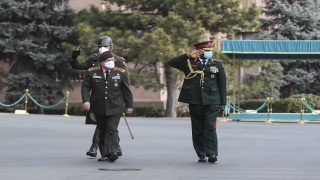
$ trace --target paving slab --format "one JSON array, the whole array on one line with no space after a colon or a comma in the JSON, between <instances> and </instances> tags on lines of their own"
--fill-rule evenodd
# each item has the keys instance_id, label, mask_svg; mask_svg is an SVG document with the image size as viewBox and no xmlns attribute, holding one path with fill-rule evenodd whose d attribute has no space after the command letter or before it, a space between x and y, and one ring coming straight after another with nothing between
<instances>
[{"instance_id":1,"label":"paving slab","mask_svg":"<svg viewBox=\"0 0 320 180\"><path fill-rule=\"evenodd\" d=\"M84 116L38 115L30 114L26 115L20 114L0 113L0 180L96 180L100 179L127 180L205 180L209 179L224 180L320 180L320 124L278 123L267 124L263 122L219 122L217 129L219 145L219 154L217 163L197 163L198 159L192 145L190 118L148 118L128 117L127 119L135 139L131 139L125 120L121 119L119 127L120 137L120 144L124 154L114 163L97 161L99 154L96 159L85 155L91 144L92 137L95 127L94 125L84 125Z\"/></svg>"}]
</instances>

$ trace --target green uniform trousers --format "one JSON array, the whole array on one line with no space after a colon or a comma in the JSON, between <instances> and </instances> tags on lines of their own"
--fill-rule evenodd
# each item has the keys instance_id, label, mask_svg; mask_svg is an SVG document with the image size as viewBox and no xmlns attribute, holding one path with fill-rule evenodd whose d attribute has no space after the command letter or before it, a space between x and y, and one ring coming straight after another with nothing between
<instances>
[{"instance_id":1,"label":"green uniform trousers","mask_svg":"<svg viewBox=\"0 0 320 180\"><path fill-rule=\"evenodd\" d=\"M114 115L110 116L107 116L95 114L95 117L97 122L97 126L100 132L99 143L99 149L102 157L105 157L112 152L117 153L118 147L118 127L120 120L121 115L119 114Z\"/></svg>"},{"instance_id":2,"label":"green uniform trousers","mask_svg":"<svg viewBox=\"0 0 320 180\"><path fill-rule=\"evenodd\" d=\"M216 129L214 126L219 110L219 105L205 105L193 104L189 104L189 108L190 112L192 128L192 135L193 145L198 157L205 157L209 155L214 155L218 156L218 145L217 138Z\"/></svg>"}]
</instances>

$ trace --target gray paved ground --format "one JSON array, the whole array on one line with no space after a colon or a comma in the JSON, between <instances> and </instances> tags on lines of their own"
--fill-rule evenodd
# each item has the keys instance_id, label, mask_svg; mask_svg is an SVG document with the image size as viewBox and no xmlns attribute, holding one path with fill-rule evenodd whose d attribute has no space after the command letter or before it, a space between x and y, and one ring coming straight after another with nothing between
<instances>
[{"instance_id":1,"label":"gray paved ground","mask_svg":"<svg viewBox=\"0 0 320 180\"><path fill-rule=\"evenodd\" d=\"M204 163L198 163L196 155L192 146L190 120L189 118L127 118L134 137L133 141L122 118L119 128L123 155L115 163L103 162L98 162L96 158L91 158L85 155L91 144L91 139L94 129L93 125L84 125L84 117L75 116L67 117L59 116L0 114L0 180L7 180L70 180L112 179L129 180L202 180L206 179L225 180L233 179L238 180L261 180L265 179L280 180L320 180L320 124L277 123L269 124L262 122L218 122L219 153L218 160L216 164Z\"/></svg>"}]
</instances>

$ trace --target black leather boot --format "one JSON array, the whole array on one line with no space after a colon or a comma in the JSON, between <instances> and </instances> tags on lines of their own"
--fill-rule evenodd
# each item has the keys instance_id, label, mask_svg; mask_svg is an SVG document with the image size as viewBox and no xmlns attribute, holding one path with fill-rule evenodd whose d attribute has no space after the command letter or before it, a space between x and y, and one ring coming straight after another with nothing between
<instances>
[{"instance_id":1,"label":"black leather boot","mask_svg":"<svg viewBox=\"0 0 320 180\"><path fill-rule=\"evenodd\" d=\"M118 145L117 155L120 156L122 156L122 151L120 145Z\"/></svg>"},{"instance_id":2,"label":"black leather boot","mask_svg":"<svg viewBox=\"0 0 320 180\"><path fill-rule=\"evenodd\" d=\"M93 157L96 157L97 156L97 152L99 144L100 143L93 142L92 146L90 147L89 151L87 151L86 155Z\"/></svg>"}]
</instances>

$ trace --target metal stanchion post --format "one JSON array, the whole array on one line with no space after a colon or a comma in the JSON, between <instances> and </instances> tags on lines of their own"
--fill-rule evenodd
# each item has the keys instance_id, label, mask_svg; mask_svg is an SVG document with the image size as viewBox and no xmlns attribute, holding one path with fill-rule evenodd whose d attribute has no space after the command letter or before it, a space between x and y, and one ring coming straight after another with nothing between
<instances>
[{"instance_id":1,"label":"metal stanchion post","mask_svg":"<svg viewBox=\"0 0 320 180\"><path fill-rule=\"evenodd\" d=\"M273 97L269 97L271 98L267 97L267 110L268 116L267 114L267 119L266 123L272 123L272 120L270 118L270 113L272 113L272 107Z\"/></svg>"},{"instance_id":2,"label":"metal stanchion post","mask_svg":"<svg viewBox=\"0 0 320 180\"><path fill-rule=\"evenodd\" d=\"M273 97L270 97L270 113L272 113L273 109L272 110Z\"/></svg>"},{"instance_id":3,"label":"metal stanchion post","mask_svg":"<svg viewBox=\"0 0 320 180\"><path fill-rule=\"evenodd\" d=\"M68 100L69 92L67 92L66 99L66 103L65 114L63 116L69 117L68 112L67 114L68 108Z\"/></svg>"},{"instance_id":4,"label":"metal stanchion post","mask_svg":"<svg viewBox=\"0 0 320 180\"><path fill-rule=\"evenodd\" d=\"M229 120L230 122L230 112L231 111L227 112L227 117L226 117L228 122ZM231 97L230 96L227 96L227 103L228 101L230 105ZM230 107L229 106L229 108L230 108Z\"/></svg>"},{"instance_id":5,"label":"metal stanchion post","mask_svg":"<svg viewBox=\"0 0 320 180\"><path fill-rule=\"evenodd\" d=\"M27 111L28 95L28 89L26 89L25 98L25 114L29 114Z\"/></svg>"},{"instance_id":6,"label":"metal stanchion post","mask_svg":"<svg viewBox=\"0 0 320 180\"><path fill-rule=\"evenodd\" d=\"M301 101L300 104L300 111L301 115L300 113L300 119L299 123L301 124L305 124L305 121L303 119L303 117L302 117L305 110L304 107L305 98L301 98L300 101Z\"/></svg>"}]
</instances>

